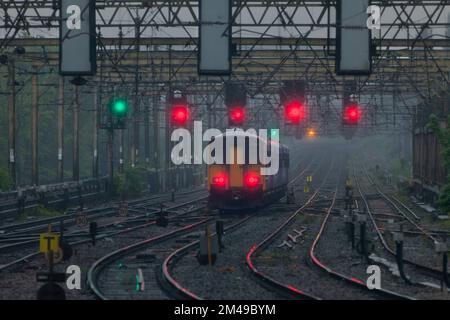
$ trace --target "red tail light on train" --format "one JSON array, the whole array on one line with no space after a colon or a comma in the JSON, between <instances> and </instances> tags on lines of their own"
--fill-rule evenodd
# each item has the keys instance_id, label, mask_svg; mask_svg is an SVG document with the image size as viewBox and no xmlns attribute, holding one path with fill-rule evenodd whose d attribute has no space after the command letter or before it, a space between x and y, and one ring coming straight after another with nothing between
<instances>
[{"instance_id":1,"label":"red tail light on train","mask_svg":"<svg viewBox=\"0 0 450 320\"><path fill-rule=\"evenodd\" d=\"M216 186L217 187L225 187L227 183L227 175L223 173L217 175L212 178L212 185Z\"/></svg>"},{"instance_id":2,"label":"red tail light on train","mask_svg":"<svg viewBox=\"0 0 450 320\"><path fill-rule=\"evenodd\" d=\"M252 172L248 173L247 173L244 178L244 183L246 187L250 188L254 188L258 186L260 184L261 178L259 174Z\"/></svg>"}]
</instances>

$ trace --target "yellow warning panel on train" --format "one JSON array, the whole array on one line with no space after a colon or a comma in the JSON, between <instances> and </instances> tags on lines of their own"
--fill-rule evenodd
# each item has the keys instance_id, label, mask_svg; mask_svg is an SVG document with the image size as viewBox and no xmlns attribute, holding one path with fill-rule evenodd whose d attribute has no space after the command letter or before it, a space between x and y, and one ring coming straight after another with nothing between
<instances>
[{"instance_id":1,"label":"yellow warning panel on train","mask_svg":"<svg viewBox=\"0 0 450 320\"><path fill-rule=\"evenodd\" d=\"M57 252L59 249L59 234L53 233L42 233L44 234L40 234L40 252L42 253L46 253L50 251Z\"/></svg>"}]
</instances>

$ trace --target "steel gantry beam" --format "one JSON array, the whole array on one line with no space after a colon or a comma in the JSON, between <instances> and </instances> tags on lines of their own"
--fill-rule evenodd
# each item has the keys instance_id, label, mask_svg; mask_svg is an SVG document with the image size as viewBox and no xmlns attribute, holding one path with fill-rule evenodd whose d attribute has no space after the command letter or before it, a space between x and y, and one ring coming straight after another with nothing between
<instances>
[{"instance_id":1,"label":"steel gantry beam","mask_svg":"<svg viewBox=\"0 0 450 320\"><path fill-rule=\"evenodd\" d=\"M317 59L311 59L308 71L315 70L313 63L321 63L324 68L332 72L334 67L329 61L334 48L335 10L336 1L301 1L297 0L275 1L233 1L233 11L232 18L234 42L240 55L233 60L237 70L248 61L260 65L266 63L259 57L250 55L252 51L268 47L273 51L284 50L285 61L289 61L302 47ZM138 50L143 46L151 47L150 51L163 47L185 51L192 57L196 56L199 19L198 14L198 1L155 1L149 0L137 1L114 0L110 1L96 1L99 50L117 51L122 50L129 51ZM430 48L450 46L450 42L444 37L443 30L448 25L446 19L450 5L443 1L407 1L386 0L372 2L382 7L382 30L376 36L379 40L379 53L381 57L389 55L391 51L404 48L409 51L415 48L425 48L429 54L429 63L435 63L440 75L445 75L445 70L437 63ZM4 18L0 22L0 34L2 38L0 49L4 51L6 47L35 45L49 47L58 45L59 9L55 0L5 0L0 4L0 9L4 14ZM425 36L426 27L437 31L438 36L430 39ZM116 53L107 55L113 58L117 66L125 55ZM270 80L274 73L283 73L286 68L280 67L270 72L266 81ZM382 69L384 59L379 59L374 66ZM399 56L400 59L410 57L409 53ZM253 75L250 71L245 80L251 79ZM172 69L177 71L176 61ZM322 67L316 72L324 72ZM325 49L328 56L322 55ZM309 63L300 60L299 64Z\"/></svg>"},{"instance_id":2,"label":"steel gantry beam","mask_svg":"<svg viewBox=\"0 0 450 320\"><path fill-rule=\"evenodd\" d=\"M158 94L162 94L173 84L181 85L197 95L206 94L205 90L213 90L213 96L223 95L223 83L228 80L241 81L246 83L253 95L268 92L276 94L282 80L304 79L308 81L310 94L340 96L343 82L350 79L357 81L359 91L371 96L397 92L399 96L413 94L424 100L432 94L440 92L449 83L450 59L450 43L446 33L450 5L447 1L383 0L371 2L382 7L381 30L373 33L374 42L377 46L377 54L374 58L373 75L360 77L338 76L334 73L335 34L336 30L335 9L336 1L312 1L290 0L281 1L233 0L232 23L233 43L236 49L233 58L232 77L201 77L197 75L198 28L200 23L198 13L199 1L153 0L132 1L122 0L96 0L97 48L100 70L96 76L88 78L90 85L105 84L105 94L109 85L127 88L127 92L134 92L134 121L139 117L141 101L139 97L148 95L148 85L159 85ZM56 0L3 0L0 4L0 52L19 62L56 66L58 62L58 46L59 10ZM17 56L14 52L15 47L26 47L26 54ZM138 136L138 129L134 124L134 135ZM130 155L136 155L136 149Z\"/></svg>"}]
</instances>

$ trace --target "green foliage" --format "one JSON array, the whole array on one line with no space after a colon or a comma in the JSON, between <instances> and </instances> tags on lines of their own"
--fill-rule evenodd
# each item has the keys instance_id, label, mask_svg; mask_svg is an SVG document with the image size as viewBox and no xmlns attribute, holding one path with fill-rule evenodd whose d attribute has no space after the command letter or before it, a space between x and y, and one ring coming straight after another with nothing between
<instances>
[{"instance_id":1,"label":"green foliage","mask_svg":"<svg viewBox=\"0 0 450 320\"><path fill-rule=\"evenodd\" d=\"M40 184L53 183L58 181L56 174L58 149L57 142L58 88L59 79L58 70L52 66L45 66L39 68L38 81L39 86L38 95L39 114L38 121L38 147L39 179ZM31 181L31 118L32 90L30 73L34 70L30 61L17 57L15 61L17 86L16 109L17 128L16 133L16 168L18 185L29 185ZM93 124L95 119L94 108L94 96L87 85L79 88L79 104L80 108L79 123L80 128L79 132L80 138L79 142L80 176L83 179L91 176L92 170L92 141ZM65 87L65 110L64 157L65 179L71 179L72 173L72 154L73 140L72 135L74 92L74 86L66 80ZM7 69L4 65L0 70L0 92L5 93L0 95L0 145L0 150L3 155L0 159L0 167L6 167L8 158L6 154L8 147L8 93L12 90L8 84ZM26 47L27 52L39 51L43 49ZM100 131L100 142L104 133Z\"/></svg>"},{"instance_id":2,"label":"green foliage","mask_svg":"<svg viewBox=\"0 0 450 320\"><path fill-rule=\"evenodd\" d=\"M447 119L447 124L446 128L442 128L439 124L438 116L432 114L429 119L429 124L428 122L427 127L431 129L436 135L442 147L442 151L444 164L446 168L450 170L450 114Z\"/></svg>"},{"instance_id":3,"label":"green foliage","mask_svg":"<svg viewBox=\"0 0 450 320\"><path fill-rule=\"evenodd\" d=\"M450 219L446 219L448 220L439 220L439 223L441 227L446 229L450 229Z\"/></svg>"},{"instance_id":4,"label":"green foliage","mask_svg":"<svg viewBox=\"0 0 450 320\"><path fill-rule=\"evenodd\" d=\"M61 212L55 210L49 209L41 205L39 205L35 208L30 209L26 209L23 213L19 215L18 220L20 221L24 221L31 217L38 218L44 218L53 217L61 215Z\"/></svg>"},{"instance_id":5,"label":"green foliage","mask_svg":"<svg viewBox=\"0 0 450 320\"><path fill-rule=\"evenodd\" d=\"M145 168L139 167L126 167L123 173L115 175L114 180L114 192L116 196L120 196L124 198L130 198L139 196L142 193L146 175Z\"/></svg>"},{"instance_id":6,"label":"green foliage","mask_svg":"<svg viewBox=\"0 0 450 320\"><path fill-rule=\"evenodd\" d=\"M400 190L407 191L409 187L409 182L412 177L411 176L411 172L408 166L404 163L406 162L403 158L399 159L397 158L393 158L390 162L389 160L390 166L390 171L392 174L392 183Z\"/></svg>"},{"instance_id":7,"label":"green foliage","mask_svg":"<svg viewBox=\"0 0 450 320\"><path fill-rule=\"evenodd\" d=\"M450 115L448 116L447 121L447 126L443 128L440 125L438 117L433 114L429 116L429 121L427 127L435 133L442 148L442 153L444 165L448 172L450 172ZM450 177L447 175L447 182L442 189L438 203L441 211L450 214Z\"/></svg>"},{"instance_id":8,"label":"green foliage","mask_svg":"<svg viewBox=\"0 0 450 320\"><path fill-rule=\"evenodd\" d=\"M0 191L7 191L11 189L13 185L12 179L11 178L7 170L2 168L0 168Z\"/></svg>"}]
</instances>

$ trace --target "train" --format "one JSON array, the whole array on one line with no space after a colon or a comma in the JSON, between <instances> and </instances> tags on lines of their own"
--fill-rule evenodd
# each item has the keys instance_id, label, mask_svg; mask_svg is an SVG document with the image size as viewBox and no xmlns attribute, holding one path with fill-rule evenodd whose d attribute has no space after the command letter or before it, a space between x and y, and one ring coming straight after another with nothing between
<instances>
[{"instance_id":1,"label":"train","mask_svg":"<svg viewBox=\"0 0 450 320\"><path fill-rule=\"evenodd\" d=\"M228 165L226 161L220 161L224 164L214 163L207 165L207 183L209 194L209 207L212 209L218 209L221 213L233 211L237 211L257 209L270 203L277 201L286 195L288 182L289 160L289 148L281 144L275 140L265 139L260 136L240 130L241 131L227 131L226 133L215 136L213 141L221 140L223 148L223 160L225 160L227 152L235 157ZM255 155L255 150L250 148L251 142L256 143L258 151L262 148L279 151L279 167L277 173L270 175L261 175L261 169L267 167L260 159L259 152ZM226 144L227 139L231 140L234 142Z\"/></svg>"}]
</instances>

